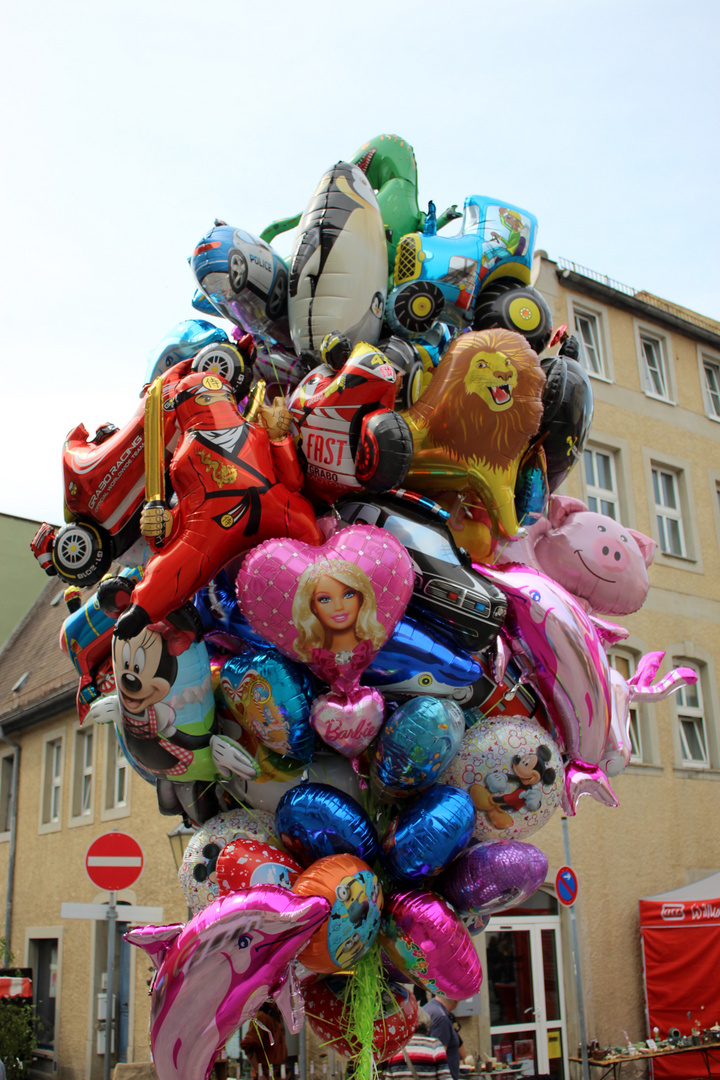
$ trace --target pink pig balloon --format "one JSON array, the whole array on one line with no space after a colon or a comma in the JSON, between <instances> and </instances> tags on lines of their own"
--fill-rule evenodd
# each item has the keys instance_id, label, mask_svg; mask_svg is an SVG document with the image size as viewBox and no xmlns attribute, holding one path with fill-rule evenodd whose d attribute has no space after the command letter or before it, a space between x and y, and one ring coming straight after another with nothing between
<instances>
[{"instance_id":1,"label":"pink pig balloon","mask_svg":"<svg viewBox=\"0 0 720 1080\"><path fill-rule=\"evenodd\" d=\"M406 608L413 590L414 573L410 556L392 534L370 525L354 525L339 531L320 547L285 539L266 541L248 554L237 577L238 603L253 629L291 658L307 663L314 673L331 686L331 692L317 701L310 720L322 739L343 755L353 758L374 741L384 716L382 695L369 688L359 688L360 677L379 649L388 640Z\"/></svg>"},{"instance_id":2,"label":"pink pig balloon","mask_svg":"<svg viewBox=\"0 0 720 1080\"><path fill-rule=\"evenodd\" d=\"M297 980L291 966L297 954L327 917L331 906L325 898L317 896L301 897L279 886L258 885L215 901L184 925L149 926L128 931L126 940L145 949L157 969L152 991L150 1037L153 1060L159 1080L206 1080L219 1051L239 1025L251 1019L269 996L277 999L292 1030L298 1031L297 996L290 985Z\"/></svg>"},{"instance_id":3,"label":"pink pig balloon","mask_svg":"<svg viewBox=\"0 0 720 1080\"><path fill-rule=\"evenodd\" d=\"M528 538L506 546L498 562L517 562L538 569L562 586L585 606L586 610L605 614L624 615L637 611L645 601L649 587L647 569L651 564L657 545L650 537L624 526L610 517L590 511L585 503L571 497L552 495L546 518L541 519L530 529Z\"/></svg>"}]
</instances>

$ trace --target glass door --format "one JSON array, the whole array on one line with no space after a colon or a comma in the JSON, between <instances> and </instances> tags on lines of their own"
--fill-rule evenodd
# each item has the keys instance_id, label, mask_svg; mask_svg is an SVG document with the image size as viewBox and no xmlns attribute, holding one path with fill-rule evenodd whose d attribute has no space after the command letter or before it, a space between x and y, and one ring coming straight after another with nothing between
<instances>
[{"instance_id":1,"label":"glass door","mask_svg":"<svg viewBox=\"0 0 720 1080\"><path fill-rule=\"evenodd\" d=\"M558 918L504 918L498 916L490 920L484 933L486 948L486 975L490 1005L490 1027L493 1058L522 1063L526 1075L547 1074L559 1080L567 1080L567 1054L562 976L562 963Z\"/></svg>"}]
</instances>

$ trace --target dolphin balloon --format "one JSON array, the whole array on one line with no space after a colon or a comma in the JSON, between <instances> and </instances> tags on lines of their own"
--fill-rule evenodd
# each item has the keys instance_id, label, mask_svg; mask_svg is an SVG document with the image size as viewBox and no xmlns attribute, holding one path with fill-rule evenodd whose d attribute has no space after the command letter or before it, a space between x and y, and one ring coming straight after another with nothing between
<instances>
[{"instance_id":1,"label":"dolphin balloon","mask_svg":"<svg viewBox=\"0 0 720 1080\"><path fill-rule=\"evenodd\" d=\"M184 925L148 926L127 932L126 940L145 949L157 969L152 991L150 1034L152 1055L159 1080L206 1080L219 1051L233 1032L243 1023L252 1018L267 998L276 998L292 1031L298 1031L297 995L293 991L294 974L290 965L299 951L328 916L331 904L324 898L317 896L298 896L279 886L259 885L215 901Z\"/></svg>"},{"instance_id":2,"label":"dolphin balloon","mask_svg":"<svg viewBox=\"0 0 720 1080\"><path fill-rule=\"evenodd\" d=\"M538 687L553 724L559 729L569 761L565 771L564 810L573 815L580 795L589 794L606 805L617 805L617 799L601 766L610 729L612 708L610 668L598 629L573 596L551 579L535 569L514 565L502 571L483 565L482 574L505 592L508 599L508 612L503 631L504 640L529 680Z\"/></svg>"}]
</instances>

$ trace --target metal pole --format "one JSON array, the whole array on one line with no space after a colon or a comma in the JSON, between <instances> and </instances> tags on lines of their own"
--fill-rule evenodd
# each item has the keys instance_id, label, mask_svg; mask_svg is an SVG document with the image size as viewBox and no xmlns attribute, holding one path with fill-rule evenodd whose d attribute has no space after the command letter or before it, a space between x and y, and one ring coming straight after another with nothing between
<instances>
[{"instance_id":1,"label":"metal pole","mask_svg":"<svg viewBox=\"0 0 720 1080\"><path fill-rule=\"evenodd\" d=\"M104 1080L110 1080L112 1040L114 1020L113 1007L114 990L116 929L117 918L116 899L116 891L110 891L109 897L107 921L108 929L106 1009L106 1037L104 1067Z\"/></svg>"},{"instance_id":2,"label":"metal pole","mask_svg":"<svg viewBox=\"0 0 720 1080\"><path fill-rule=\"evenodd\" d=\"M575 907L573 903L569 908L569 912L571 928L573 963L576 986L576 993L580 1034L583 1080L589 1080L589 1069L587 1047L582 980L581 975L577 925ZM565 861L568 866L572 866L571 859L567 816L563 816L562 821Z\"/></svg>"}]
</instances>

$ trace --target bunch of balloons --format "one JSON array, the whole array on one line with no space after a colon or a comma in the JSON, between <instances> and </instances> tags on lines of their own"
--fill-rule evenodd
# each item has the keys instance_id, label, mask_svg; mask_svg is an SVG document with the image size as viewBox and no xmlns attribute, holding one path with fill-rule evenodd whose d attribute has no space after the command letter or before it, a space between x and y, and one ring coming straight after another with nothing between
<instances>
[{"instance_id":1,"label":"bunch of balloons","mask_svg":"<svg viewBox=\"0 0 720 1080\"><path fill-rule=\"evenodd\" d=\"M605 648L627 634L607 617L634 612L645 599L654 541L553 492L581 454L592 416L592 393L566 326L553 333L548 308L529 283L537 222L526 210L469 195L458 233L443 232L459 213L418 210L415 156L406 141L385 134L325 173L304 214L279 220L258 236L218 221L192 252L196 308L230 322L229 331L198 318L179 324L152 355L137 414L122 428L104 425L91 440L81 424L69 434L63 453L68 523L59 532L43 525L31 545L42 566L70 584L62 644L79 670L79 712L114 724L128 760L157 791L159 809L195 826L179 879L193 917L187 924L131 931L158 969L152 995L151 1042L159 1080L206 1078L228 1036L273 997L293 1032L307 1019L322 1039L353 1059L362 1077L410 1038L418 1015L411 984L461 1000L478 992L482 975L473 939L492 914L522 902L545 881L548 860L528 840L560 806L571 815L583 793L614 805L610 779L628 762L630 702L657 699L696 677L682 668L654 682L663 654L648 654L628 682L609 666ZM274 235L299 226L288 266L269 245ZM77 586L99 586L83 604ZM560 350L539 360L549 343ZM113 559L126 567L108 575Z\"/></svg>"}]
</instances>

